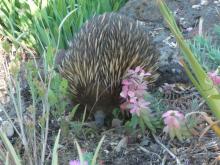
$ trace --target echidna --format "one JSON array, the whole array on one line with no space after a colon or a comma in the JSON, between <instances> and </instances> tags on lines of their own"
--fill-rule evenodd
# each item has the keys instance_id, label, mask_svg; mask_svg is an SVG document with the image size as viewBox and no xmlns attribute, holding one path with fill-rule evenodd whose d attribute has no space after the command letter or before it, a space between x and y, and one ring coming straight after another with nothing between
<instances>
[{"instance_id":1,"label":"echidna","mask_svg":"<svg viewBox=\"0 0 220 165\"><path fill-rule=\"evenodd\" d=\"M150 84L157 79L158 75L156 71L158 67L157 60L158 62L158 52L155 47L151 42L149 36L140 23L128 17L114 13L107 13L102 15L96 16L86 22L79 32L75 36L68 49L65 54L65 58L62 63L61 72L68 81L69 83L69 88L71 93L81 105L87 105L87 108L94 112L99 116L105 117L101 114L109 115L112 114L112 110L119 105L121 86L121 82L127 70L140 66L146 71L152 74L149 79ZM102 124L104 118L96 120L97 124Z\"/></svg>"}]
</instances>

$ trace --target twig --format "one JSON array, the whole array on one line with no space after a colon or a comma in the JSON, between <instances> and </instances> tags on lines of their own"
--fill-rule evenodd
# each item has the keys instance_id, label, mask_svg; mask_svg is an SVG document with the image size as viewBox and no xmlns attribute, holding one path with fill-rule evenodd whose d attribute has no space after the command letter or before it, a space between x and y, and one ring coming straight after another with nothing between
<instances>
[{"instance_id":1,"label":"twig","mask_svg":"<svg viewBox=\"0 0 220 165\"><path fill-rule=\"evenodd\" d=\"M213 122L211 118L207 116L203 116L207 123L209 124L204 130L201 134L199 138L199 142L200 141L202 137L206 134L208 130L212 129L215 133L216 135L220 136L219 128L220 130L220 127L216 124L220 123L220 120Z\"/></svg>"},{"instance_id":2,"label":"twig","mask_svg":"<svg viewBox=\"0 0 220 165\"><path fill-rule=\"evenodd\" d=\"M220 160L220 156L216 157L216 159L209 165L215 165L216 164L217 165Z\"/></svg>"},{"instance_id":3,"label":"twig","mask_svg":"<svg viewBox=\"0 0 220 165\"><path fill-rule=\"evenodd\" d=\"M199 22L199 33L198 31L200 37L201 35L202 37L203 31L203 21L204 21L203 17L200 17Z\"/></svg>"},{"instance_id":4,"label":"twig","mask_svg":"<svg viewBox=\"0 0 220 165\"><path fill-rule=\"evenodd\" d=\"M175 159L177 163L177 165L182 165L180 161L177 156L172 153L164 144L162 144L156 136L156 135L152 133L153 136L156 142L165 150L169 153L171 157Z\"/></svg>"},{"instance_id":5,"label":"twig","mask_svg":"<svg viewBox=\"0 0 220 165\"><path fill-rule=\"evenodd\" d=\"M139 148L143 151L147 153L150 153L157 156L160 160L162 159L157 153L150 151L141 146Z\"/></svg>"},{"instance_id":6,"label":"twig","mask_svg":"<svg viewBox=\"0 0 220 165\"><path fill-rule=\"evenodd\" d=\"M167 158L167 154L163 157L161 165L165 165L166 160Z\"/></svg>"}]
</instances>

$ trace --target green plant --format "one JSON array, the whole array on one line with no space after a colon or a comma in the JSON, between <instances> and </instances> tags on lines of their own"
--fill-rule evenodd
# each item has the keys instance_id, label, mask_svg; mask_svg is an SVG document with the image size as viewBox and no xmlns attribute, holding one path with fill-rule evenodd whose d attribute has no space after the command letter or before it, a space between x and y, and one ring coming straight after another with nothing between
<instances>
[{"instance_id":1,"label":"green plant","mask_svg":"<svg viewBox=\"0 0 220 165\"><path fill-rule=\"evenodd\" d=\"M19 156L17 154L14 148L4 132L0 131L0 136L3 142L4 143L7 150L10 154L13 160L11 160L11 164L12 162L17 165L21 165L21 160ZM5 162L9 162L9 158L7 155L7 161Z\"/></svg>"},{"instance_id":2,"label":"green plant","mask_svg":"<svg viewBox=\"0 0 220 165\"><path fill-rule=\"evenodd\" d=\"M196 36L192 42L191 41L190 46L193 52L200 63L205 70L205 71L209 71L214 70L220 65L220 58L219 53L220 55L220 49L218 45L219 44L214 44L210 38L208 38L201 36Z\"/></svg>"},{"instance_id":3,"label":"green plant","mask_svg":"<svg viewBox=\"0 0 220 165\"><path fill-rule=\"evenodd\" d=\"M3 143L5 146L7 150L10 154L7 153L6 159L5 161L6 163L4 164L9 165L9 163L10 161L10 164L21 165L21 162L24 162L20 159L22 158L16 153L15 149L8 138L7 137L4 132L0 131L0 136L3 141ZM51 165L58 165L58 154L57 152L58 148L58 144L60 136L60 130L59 130L56 140L54 144L54 146L52 154L52 161ZM10 159L9 161L9 156L9 154L11 158ZM0 160L4 160L2 159L0 159Z\"/></svg>"},{"instance_id":4,"label":"green plant","mask_svg":"<svg viewBox=\"0 0 220 165\"><path fill-rule=\"evenodd\" d=\"M215 25L214 27L214 31L218 38L219 36L220 38L220 25Z\"/></svg>"},{"instance_id":5,"label":"green plant","mask_svg":"<svg viewBox=\"0 0 220 165\"><path fill-rule=\"evenodd\" d=\"M178 44L179 44L180 48L184 55L186 63L182 61L183 66L186 71L187 74L194 85L199 92L206 101L212 111L218 120L219 118L220 120L220 109L219 111L220 100L213 97L215 96L219 96L220 94L216 86L213 86L212 80L210 79L197 60L195 56L190 49L187 43L185 42L183 37L181 33L176 24L175 20L165 2L161 0L157 0L160 10L163 15L165 20L167 23L172 33L173 33L176 38ZM220 134L220 129L215 129L215 131L219 136Z\"/></svg>"},{"instance_id":6,"label":"green plant","mask_svg":"<svg viewBox=\"0 0 220 165\"><path fill-rule=\"evenodd\" d=\"M59 141L61 130L59 130L57 137L55 141L53 150L52 159L52 165L58 165L58 154L57 150L58 150Z\"/></svg>"},{"instance_id":7,"label":"green plant","mask_svg":"<svg viewBox=\"0 0 220 165\"><path fill-rule=\"evenodd\" d=\"M43 127L41 130L41 141L42 143L40 148L39 147L37 140L38 119L36 117L37 109L36 98L33 90L31 91L32 95L32 102L34 103L27 108L29 112L31 117L30 121L25 119L23 115L23 113L26 108L23 104L22 102L20 78L19 76L19 72L12 76L7 70L8 75L7 75L10 91L10 97L13 103L13 104L16 114L18 121L17 123L19 127L17 128L6 111L2 105L0 109L3 109L8 119L14 127L15 130L21 140L24 150L27 155L26 159L22 159L22 164L25 163L32 164L36 164L39 162L44 162L44 156L42 156L42 155L46 153L44 151L46 147L45 138L48 132L48 127L44 129ZM45 124L45 122L49 120L49 114L48 116L46 115L49 109L46 99L45 98L45 102L43 104L43 111L41 115L40 116L45 119L45 120L40 123ZM39 151L39 149L42 149L41 158L37 156ZM31 85L30 84L30 88L33 89ZM13 93L14 89L16 94Z\"/></svg>"},{"instance_id":8,"label":"green plant","mask_svg":"<svg viewBox=\"0 0 220 165\"><path fill-rule=\"evenodd\" d=\"M100 149L103 142L104 142L105 136L103 136L99 142L94 154L94 155L91 153L85 153L83 154L81 149L77 141L75 139L75 142L77 149L80 161L79 165L80 164L83 162L85 163L86 161L88 164L89 165L94 165L98 164L96 163L97 161L98 153Z\"/></svg>"},{"instance_id":9,"label":"green plant","mask_svg":"<svg viewBox=\"0 0 220 165\"><path fill-rule=\"evenodd\" d=\"M25 68L25 72L23 73L20 71L19 62L19 58L15 58L13 62L12 60L13 65L5 66L7 75L7 80L9 87L9 91L10 97L13 103L13 107L16 113L17 123L14 123L8 113L1 104L0 107L5 113L9 122L12 124L22 144L22 148L24 148L24 156L19 156L21 163L28 164L41 164L45 163L45 155L47 155L49 127L49 121L53 118L57 120L61 117L61 126L62 132L66 131L62 126L62 122L67 122L74 117L77 105L73 110L68 117L69 120L65 120L64 114L66 107L66 103L63 98L66 94L67 88L67 82L63 79L53 70L51 66L53 62L48 59L53 54L49 51L44 55L48 58L44 58L43 65L43 69L38 67L35 59L26 63ZM23 104L21 89L21 73L24 74L28 85L30 96L30 102L27 106ZM57 153L57 146L58 140L56 140L54 148L54 153L52 156L52 161L56 163L58 158L56 158ZM15 160L14 152L11 150L21 150L18 148L6 147L7 151L11 154ZM6 146L9 146L7 139L3 141ZM5 139L5 136L1 135L1 139ZM28 119L24 116L28 115L30 117ZM58 111L57 113L53 113L54 111ZM16 162L20 163L16 159L15 163Z\"/></svg>"},{"instance_id":10,"label":"green plant","mask_svg":"<svg viewBox=\"0 0 220 165\"><path fill-rule=\"evenodd\" d=\"M74 121L70 123L70 126L74 131L76 135L81 135L83 131L83 126L85 121L86 113L86 107L83 114L83 116L82 121Z\"/></svg>"},{"instance_id":11,"label":"green plant","mask_svg":"<svg viewBox=\"0 0 220 165\"><path fill-rule=\"evenodd\" d=\"M187 125L187 121L183 113L180 112L175 110L170 110L166 112L162 115L164 122L165 126L163 130L166 134L170 134L169 135L172 140L173 140L175 136L176 138L177 136L178 140L183 141L183 138L188 137L190 134Z\"/></svg>"},{"instance_id":12,"label":"green plant","mask_svg":"<svg viewBox=\"0 0 220 165\"><path fill-rule=\"evenodd\" d=\"M134 129L139 125L141 128L143 133L146 128L147 128L151 130L154 134L156 132L156 128L158 128L158 122L156 121L159 121L157 117L152 115L153 110L151 109L154 109L151 104L151 101L153 101L153 97L147 92L147 86L146 77L150 76L152 74L146 72L139 66L137 66L134 70L132 69L128 70L127 74L125 78L122 82L122 90L120 94L120 95L124 100L124 102L119 107L123 110L127 110L131 115L132 116L131 121L127 122L127 126Z\"/></svg>"},{"instance_id":13,"label":"green plant","mask_svg":"<svg viewBox=\"0 0 220 165\"><path fill-rule=\"evenodd\" d=\"M94 0L90 1L86 0L69 0L65 1L55 0L36 1L15 0L11 2L8 0L2 0L0 3L0 34L7 36L11 40L16 42L20 42L25 45L36 48L34 49L41 54L46 50L48 45L51 45L54 49L57 45L58 41L58 35L61 35L59 43L58 48L62 49L67 47L68 43L72 38L74 34L81 26L84 22L94 15L117 10L127 1L123 0ZM72 13L66 20L62 27L61 31L62 32L58 33L58 28L62 21L69 13Z\"/></svg>"},{"instance_id":14,"label":"green plant","mask_svg":"<svg viewBox=\"0 0 220 165\"><path fill-rule=\"evenodd\" d=\"M24 0L12 0L14 1L7 0L4 0L0 1L0 34L18 40L24 44L24 43L28 45L28 46L32 46L35 41L34 37L30 34L30 30L32 19L32 12L29 4Z\"/></svg>"},{"instance_id":15,"label":"green plant","mask_svg":"<svg viewBox=\"0 0 220 165\"><path fill-rule=\"evenodd\" d=\"M8 80L9 90L10 95L18 120L17 124L15 125L12 121L8 113L5 111L3 106L1 106L5 113L5 114L19 136L20 139L24 148L24 152L26 156L22 157L22 163L29 164L35 164L44 163L45 159L47 144L48 135L49 131L49 122L52 114L54 118L55 117L59 118L64 114L66 103L63 99L67 92L67 82L58 75L53 69L53 53L52 48L48 47L48 51L43 54L43 67L41 68L38 66L35 58L31 61L27 62L25 68L25 72L21 73L19 65L19 58L15 58L15 60L11 62L14 65L5 66ZM21 74L24 74L28 85L31 98L31 103L28 107L23 105L21 90ZM28 114L30 118L28 121L24 116ZM9 47L8 53L13 53ZM54 109L58 113L52 113ZM54 157L53 155L53 161L57 162L56 161ZM33 57L35 56L31 53L33 52L29 52ZM16 127L18 123L19 128ZM25 110L27 110L25 114L24 113ZM56 149L53 150L56 152ZM22 48L16 49L18 50Z\"/></svg>"}]
</instances>

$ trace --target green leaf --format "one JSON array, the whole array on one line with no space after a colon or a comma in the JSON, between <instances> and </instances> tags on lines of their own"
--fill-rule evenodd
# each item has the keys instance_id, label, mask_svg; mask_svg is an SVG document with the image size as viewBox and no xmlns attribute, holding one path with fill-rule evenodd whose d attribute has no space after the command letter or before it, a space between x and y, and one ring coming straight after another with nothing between
<instances>
[{"instance_id":1,"label":"green leaf","mask_svg":"<svg viewBox=\"0 0 220 165\"><path fill-rule=\"evenodd\" d=\"M100 149L103 142L104 142L105 136L103 136L99 142L99 143L95 151L94 157L93 157L91 165L96 165L96 161L98 156L98 153Z\"/></svg>"},{"instance_id":2,"label":"green leaf","mask_svg":"<svg viewBox=\"0 0 220 165\"><path fill-rule=\"evenodd\" d=\"M212 95L208 96L208 98L213 99L220 99L220 94L216 95Z\"/></svg>"},{"instance_id":3,"label":"green leaf","mask_svg":"<svg viewBox=\"0 0 220 165\"><path fill-rule=\"evenodd\" d=\"M60 90L61 94L65 95L67 93L68 85L68 81L65 79L63 77L59 87L59 92Z\"/></svg>"},{"instance_id":4,"label":"green leaf","mask_svg":"<svg viewBox=\"0 0 220 165\"><path fill-rule=\"evenodd\" d=\"M61 130L60 129L56 138L53 150L52 157L52 165L58 165L58 152L57 151L59 146L59 142L60 134Z\"/></svg>"},{"instance_id":5,"label":"green leaf","mask_svg":"<svg viewBox=\"0 0 220 165\"><path fill-rule=\"evenodd\" d=\"M140 127L143 134L144 134L146 128L143 118L139 118L139 121L138 119Z\"/></svg>"},{"instance_id":6,"label":"green leaf","mask_svg":"<svg viewBox=\"0 0 220 165\"><path fill-rule=\"evenodd\" d=\"M48 45L46 56L46 59L47 65L51 67L52 65L53 67L54 57L54 48L52 46Z\"/></svg>"},{"instance_id":7,"label":"green leaf","mask_svg":"<svg viewBox=\"0 0 220 165\"><path fill-rule=\"evenodd\" d=\"M155 129L151 122L149 114L147 111L148 110L141 110L141 113L140 118L142 118L147 127L154 133L157 131Z\"/></svg>"},{"instance_id":8,"label":"green leaf","mask_svg":"<svg viewBox=\"0 0 220 165\"><path fill-rule=\"evenodd\" d=\"M49 102L51 106L56 105L54 104L58 103L58 99L56 94L51 90L49 90L48 97Z\"/></svg>"},{"instance_id":9,"label":"green leaf","mask_svg":"<svg viewBox=\"0 0 220 165\"><path fill-rule=\"evenodd\" d=\"M182 143L183 141L183 135L182 137L183 133L181 128L177 128L175 129L176 133L175 133L179 141L180 140Z\"/></svg>"},{"instance_id":10,"label":"green leaf","mask_svg":"<svg viewBox=\"0 0 220 165\"><path fill-rule=\"evenodd\" d=\"M12 145L4 132L0 131L0 137L4 144L7 149L12 157L12 158L14 161L15 165L22 165L21 162L21 160L15 151L14 147Z\"/></svg>"},{"instance_id":11,"label":"green leaf","mask_svg":"<svg viewBox=\"0 0 220 165\"><path fill-rule=\"evenodd\" d=\"M130 122L130 126L133 128L131 129L135 129L137 127L138 121L139 119L137 115L132 115L131 121Z\"/></svg>"},{"instance_id":12,"label":"green leaf","mask_svg":"<svg viewBox=\"0 0 220 165\"><path fill-rule=\"evenodd\" d=\"M68 116L68 120L70 120L74 117L77 110L80 104L76 104L78 105L75 105L71 112Z\"/></svg>"},{"instance_id":13,"label":"green leaf","mask_svg":"<svg viewBox=\"0 0 220 165\"><path fill-rule=\"evenodd\" d=\"M1 42L2 47L6 53L10 53L11 49L11 47L8 41L4 40L6 41Z\"/></svg>"},{"instance_id":14,"label":"green leaf","mask_svg":"<svg viewBox=\"0 0 220 165\"><path fill-rule=\"evenodd\" d=\"M169 130L169 135L171 139L172 140L173 140L176 134L174 129L170 131Z\"/></svg>"},{"instance_id":15,"label":"green leaf","mask_svg":"<svg viewBox=\"0 0 220 165\"><path fill-rule=\"evenodd\" d=\"M82 151L77 141L75 139L75 143L77 148L78 156L79 154L80 163L84 163L84 159Z\"/></svg>"}]
</instances>

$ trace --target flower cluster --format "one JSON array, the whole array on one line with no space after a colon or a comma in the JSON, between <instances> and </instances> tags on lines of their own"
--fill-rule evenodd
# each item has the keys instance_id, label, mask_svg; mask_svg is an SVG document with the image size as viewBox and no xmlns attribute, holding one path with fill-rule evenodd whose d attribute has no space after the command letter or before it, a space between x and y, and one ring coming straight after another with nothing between
<instances>
[{"instance_id":1,"label":"flower cluster","mask_svg":"<svg viewBox=\"0 0 220 165\"><path fill-rule=\"evenodd\" d=\"M147 84L145 80L146 77L152 75L149 73L147 73L139 66L132 70L128 70L128 74L126 75L127 79L124 79L122 82L122 91L120 94L120 96L126 100L120 107L122 110L126 110L126 109L130 110L130 113L135 114L139 116L142 109L148 109L149 107L150 102L146 101L144 98L147 88Z\"/></svg>"},{"instance_id":2,"label":"flower cluster","mask_svg":"<svg viewBox=\"0 0 220 165\"><path fill-rule=\"evenodd\" d=\"M216 71L212 72L208 72L208 75L213 82L214 85L220 85L220 75L219 71L220 73L219 69L220 71L219 67Z\"/></svg>"},{"instance_id":3,"label":"flower cluster","mask_svg":"<svg viewBox=\"0 0 220 165\"><path fill-rule=\"evenodd\" d=\"M182 139L182 133L183 133L182 129L185 124L185 118L183 114L178 111L170 110L166 112L162 115L162 116L164 120L164 124L166 125L164 128L164 132L168 133L170 136L172 140L175 136L180 140Z\"/></svg>"}]
</instances>

